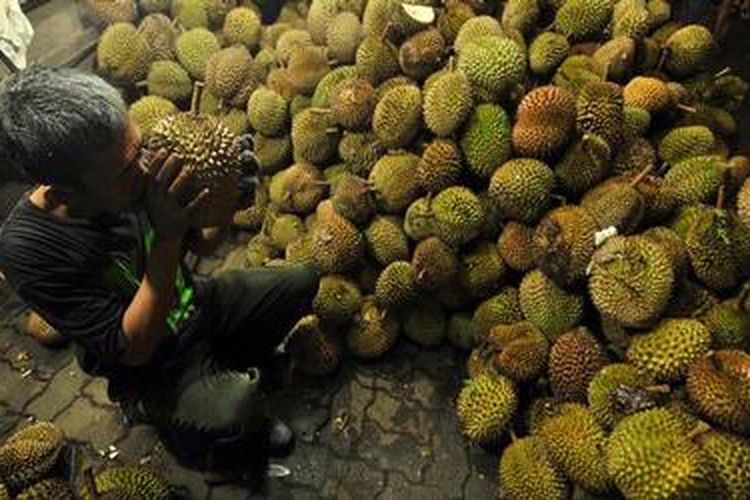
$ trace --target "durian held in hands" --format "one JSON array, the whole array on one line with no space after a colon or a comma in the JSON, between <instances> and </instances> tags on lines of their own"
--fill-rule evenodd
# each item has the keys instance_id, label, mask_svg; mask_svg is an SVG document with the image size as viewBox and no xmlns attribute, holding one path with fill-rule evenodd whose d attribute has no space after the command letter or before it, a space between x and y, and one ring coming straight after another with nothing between
<instances>
[{"instance_id":1,"label":"durian held in hands","mask_svg":"<svg viewBox=\"0 0 750 500\"><path fill-rule=\"evenodd\" d=\"M183 173L190 176L188 189L185 194L189 200L205 189L209 191L204 203L192 216L191 224L196 227L206 227L224 225L229 221L236 208L240 193L240 179L248 171L239 158L242 152L236 136L215 117L200 113L199 105L203 86L202 82L196 82L190 111L171 115L162 120L153 128L147 146L150 151L155 152L164 149L183 158Z\"/></svg>"}]
</instances>

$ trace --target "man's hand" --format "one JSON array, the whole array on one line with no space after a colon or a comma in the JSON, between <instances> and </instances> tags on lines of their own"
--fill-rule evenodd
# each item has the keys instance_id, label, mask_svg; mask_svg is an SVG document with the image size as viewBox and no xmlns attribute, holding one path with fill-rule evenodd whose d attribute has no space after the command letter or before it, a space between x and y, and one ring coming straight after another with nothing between
<instances>
[{"instance_id":1,"label":"man's hand","mask_svg":"<svg viewBox=\"0 0 750 500\"><path fill-rule=\"evenodd\" d=\"M178 242L182 240L189 226L189 222L193 213L201 208L209 193L206 188L191 199L187 199L187 190L189 183L189 177L182 169L183 164L181 159L174 154L169 155L163 150L157 153L152 159L149 168L150 175L148 181L146 199L146 208L158 240L165 242Z\"/></svg>"}]
</instances>

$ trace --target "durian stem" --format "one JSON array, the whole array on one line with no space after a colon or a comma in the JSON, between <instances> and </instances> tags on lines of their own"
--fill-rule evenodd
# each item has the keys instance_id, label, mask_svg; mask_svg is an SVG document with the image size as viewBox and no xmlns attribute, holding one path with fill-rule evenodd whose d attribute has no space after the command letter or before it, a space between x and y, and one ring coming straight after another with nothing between
<instances>
[{"instance_id":1,"label":"durian stem","mask_svg":"<svg viewBox=\"0 0 750 500\"><path fill-rule=\"evenodd\" d=\"M685 436L690 440L694 440L712 430L710 425L704 422L700 422Z\"/></svg>"},{"instance_id":2,"label":"durian stem","mask_svg":"<svg viewBox=\"0 0 750 500\"><path fill-rule=\"evenodd\" d=\"M654 393L667 394L671 392L671 388L669 385L665 384L658 384L660 385L655 385L649 386L645 388L645 391L652 393Z\"/></svg>"},{"instance_id":3,"label":"durian stem","mask_svg":"<svg viewBox=\"0 0 750 500\"><path fill-rule=\"evenodd\" d=\"M89 497L93 500L99 500L100 498L96 485L92 467L88 467L83 471L85 490L86 488Z\"/></svg>"},{"instance_id":4,"label":"durian stem","mask_svg":"<svg viewBox=\"0 0 750 500\"><path fill-rule=\"evenodd\" d=\"M200 112L200 103L204 86L204 82L196 81L194 85L194 89L191 102L190 112L194 115L198 115Z\"/></svg>"},{"instance_id":5,"label":"durian stem","mask_svg":"<svg viewBox=\"0 0 750 500\"><path fill-rule=\"evenodd\" d=\"M669 49L666 47L662 47L660 50L659 59L657 63L656 70L659 71L661 70L665 62L668 55Z\"/></svg>"},{"instance_id":6,"label":"durian stem","mask_svg":"<svg viewBox=\"0 0 750 500\"><path fill-rule=\"evenodd\" d=\"M326 134L333 135L337 134L339 131L339 129L335 127L330 127L326 129Z\"/></svg>"},{"instance_id":7,"label":"durian stem","mask_svg":"<svg viewBox=\"0 0 750 500\"><path fill-rule=\"evenodd\" d=\"M564 206L567 205L567 199L565 196L558 194L554 194L554 193L550 195L550 198L558 202L559 202L560 206Z\"/></svg>"},{"instance_id":8,"label":"durian stem","mask_svg":"<svg viewBox=\"0 0 750 500\"><path fill-rule=\"evenodd\" d=\"M332 59L328 60L328 65L331 66L335 66L339 64L339 61L336 59Z\"/></svg>"},{"instance_id":9,"label":"durian stem","mask_svg":"<svg viewBox=\"0 0 750 500\"><path fill-rule=\"evenodd\" d=\"M676 107L681 110L688 113L694 114L698 112L696 108L682 104L677 104Z\"/></svg>"},{"instance_id":10,"label":"durian stem","mask_svg":"<svg viewBox=\"0 0 750 500\"><path fill-rule=\"evenodd\" d=\"M308 108L311 113L322 114L331 114L332 112L333 111L327 108L319 108L315 107L317 108Z\"/></svg>"},{"instance_id":11,"label":"durian stem","mask_svg":"<svg viewBox=\"0 0 750 500\"><path fill-rule=\"evenodd\" d=\"M631 181L630 186L631 187L635 187L650 173L653 168L653 165L650 165L645 168Z\"/></svg>"},{"instance_id":12,"label":"durian stem","mask_svg":"<svg viewBox=\"0 0 750 500\"><path fill-rule=\"evenodd\" d=\"M746 307L745 305L747 300L750 295L750 282L743 285L738 296L738 309L743 312L746 312Z\"/></svg>"},{"instance_id":13,"label":"durian stem","mask_svg":"<svg viewBox=\"0 0 750 500\"><path fill-rule=\"evenodd\" d=\"M518 438L517 437L514 431L512 429L508 431L512 442L516 442Z\"/></svg>"},{"instance_id":14,"label":"durian stem","mask_svg":"<svg viewBox=\"0 0 750 500\"><path fill-rule=\"evenodd\" d=\"M719 187L718 193L717 195L716 208L718 209L722 209L725 201L725 184L722 183Z\"/></svg>"},{"instance_id":15,"label":"durian stem","mask_svg":"<svg viewBox=\"0 0 750 500\"><path fill-rule=\"evenodd\" d=\"M664 161L658 170L657 173L660 175L664 173L669 169L669 165L668 162Z\"/></svg>"},{"instance_id":16,"label":"durian stem","mask_svg":"<svg viewBox=\"0 0 750 500\"><path fill-rule=\"evenodd\" d=\"M448 68L450 72L456 71L455 70L455 57L450 55L448 63Z\"/></svg>"},{"instance_id":17,"label":"durian stem","mask_svg":"<svg viewBox=\"0 0 750 500\"><path fill-rule=\"evenodd\" d=\"M148 83L145 79L136 83L135 86L139 91L143 92L144 96L147 92Z\"/></svg>"},{"instance_id":18,"label":"durian stem","mask_svg":"<svg viewBox=\"0 0 750 500\"><path fill-rule=\"evenodd\" d=\"M380 41L383 42L386 40L389 32L393 26L393 23L389 21L384 28L382 33L380 37Z\"/></svg>"}]
</instances>

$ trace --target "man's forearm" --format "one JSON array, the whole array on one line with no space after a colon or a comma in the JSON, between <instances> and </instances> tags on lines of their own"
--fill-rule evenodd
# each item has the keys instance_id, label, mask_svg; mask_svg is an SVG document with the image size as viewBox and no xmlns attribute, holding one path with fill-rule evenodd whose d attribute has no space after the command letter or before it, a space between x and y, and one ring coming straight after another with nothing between
<instances>
[{"instance_id":1,"label":"man's forearm","mask_svg":"<svg viewBox=\"0 0 750 500\"><path fill-rule=\"evenodd\" d=\"M143 279L123 318L123 329L128 342L128 350L122 362L132 365L141 365L147 362L168 334L167 318L175 300L175 278L182 253L182 243L178 241L165 243L157 241L149 255Z\"/></svg>"}]
</instances>

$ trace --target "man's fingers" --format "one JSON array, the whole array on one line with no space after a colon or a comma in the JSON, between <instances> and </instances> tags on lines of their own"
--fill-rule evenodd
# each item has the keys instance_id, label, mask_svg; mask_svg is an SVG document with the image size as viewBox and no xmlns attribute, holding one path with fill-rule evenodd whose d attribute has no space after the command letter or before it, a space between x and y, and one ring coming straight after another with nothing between
<instances>
[{"instance_id":1,"label":"man's fingers","mask_svg":"<svg viewBox=\"0 0 750 500\"><path fill-rule=\"evenodd\" d=\"M168 189L168 193L173 196L175 196L182 204L186 201L183 193L187 187L190 183L190 175L185 171L181 171L175 180L171 184Z\"/></svg>"},{"instance_id":2,"label":"man's fingers","mask_svg":"<svg viewBox=\"0 0 750 500\"><path fill-rule=\"evenodd\" d=\"M182 168L182 159L178 156L171 153L164 163L164 165L159 173L156 177L158 183L166 188L170 186L174 181L176 179Z\"/></svg>"},{"instance_id":3,"label":"man's fingers","mask_svg":"<svg viewBox=\"0 0 750 500\"><path fill-rule=\"evenodd\" d=\"M168 151L165 149L161 149L150 157L147 163L147 169L150 175L157 177L161 171L168 156Z\"/></svg>"},{"instance_id":4,"label":"man's fingers","mask_svg":"<svg viewBox=\"0 0 750 500\"><path fill-rule=\"evenodd\" d=\"M208 202L210 192L209 188L205 188L187 205L186 209L189 217L191 217L197 210L201 209L204 204Z\"/></svg>"}]
</instances>

